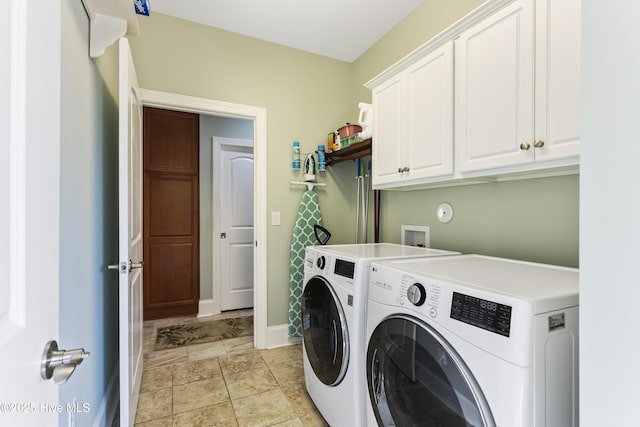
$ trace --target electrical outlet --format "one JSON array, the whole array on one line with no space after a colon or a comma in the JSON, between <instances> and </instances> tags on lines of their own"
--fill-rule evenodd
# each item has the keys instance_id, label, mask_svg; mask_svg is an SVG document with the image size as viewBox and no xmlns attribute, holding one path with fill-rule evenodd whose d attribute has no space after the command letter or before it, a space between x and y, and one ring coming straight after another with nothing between
<instances>
[{"instance_id":1,"label":"electrical outlet","mask_svg":"<svg viewBox=\"0 0 640 427\"><path fill-rule=\"evenodd\" d=\"M271 214L272 218L271 225L274 226L278 226L281 224L280 211L272 211Z\"/></svg>"}]
</instances>

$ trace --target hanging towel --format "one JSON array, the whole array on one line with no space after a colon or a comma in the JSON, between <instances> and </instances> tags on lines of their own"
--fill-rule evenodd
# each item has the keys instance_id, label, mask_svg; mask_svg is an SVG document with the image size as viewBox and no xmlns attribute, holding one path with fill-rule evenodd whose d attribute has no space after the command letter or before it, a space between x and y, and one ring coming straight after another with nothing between
<instances>
[{"instance_id":1,"label":"hanging towel","mask_svg":"<svg viewBox=\"0 0 640 427\"><path fill-rule=\"evenodd\" d=\"M292 337L301 337L302 333L301 310L304 269L305 247L316 244L314 232L314 224L322 225L322 220L317 195L314 191L309 190L304 193L298 212L291 239L290 254L290 258L289 309L288 313L289 319L289 335Z\"/></svg>"}]
</instances>

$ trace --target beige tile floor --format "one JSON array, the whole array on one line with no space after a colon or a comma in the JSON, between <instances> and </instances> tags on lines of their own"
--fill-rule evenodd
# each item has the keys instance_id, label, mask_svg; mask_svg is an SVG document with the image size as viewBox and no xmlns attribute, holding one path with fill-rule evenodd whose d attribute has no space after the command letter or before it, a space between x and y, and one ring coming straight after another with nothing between
<instances>
[{"instance_id":1,"label":"beige tile floor","mask_svg":"<svg viewBox=\"0 0 640 427\"><path fill-rule=\"evenodd\" d=\"M168 325L213 319L190 317L146 321L144 327L145 362L135 425L139 427L203 426L327 426L305 390L301 346L297 345L268 350L254 350L252 336L157 351L153 350L157 328ZM241 311L215 317L246 315L247 311Z\"/></svg>"}]
</instances>

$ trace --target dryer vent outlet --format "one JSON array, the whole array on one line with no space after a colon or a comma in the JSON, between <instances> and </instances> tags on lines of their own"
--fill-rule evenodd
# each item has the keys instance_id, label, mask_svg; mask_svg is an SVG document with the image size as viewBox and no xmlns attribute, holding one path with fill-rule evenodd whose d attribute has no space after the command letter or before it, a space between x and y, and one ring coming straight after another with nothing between
<instances>
[{"instance_id":1,"label":"dryer vent outlet","mask_svg":"<svg viewBox=\"0 0 640 427\"><path fill-rule=\"evenodd\" d=\"M429 248L430 246L430 226L405 225L401 225L401 243L405 245Z\"/></svg>"}]
</instances>

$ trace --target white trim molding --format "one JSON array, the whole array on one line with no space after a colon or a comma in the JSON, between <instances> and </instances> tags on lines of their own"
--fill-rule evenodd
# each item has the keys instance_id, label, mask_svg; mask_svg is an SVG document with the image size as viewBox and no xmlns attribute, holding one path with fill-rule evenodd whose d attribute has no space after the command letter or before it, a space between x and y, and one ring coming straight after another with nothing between
<instances>
[{"instance_id":1,"label":"white trim molding","mask_svg":"<svg viewBox=\"0 0 640 427\"><path fill-rule=\"evenodd\" d=\"M254 238L255 242L254 257L254 346L259 349L267 348L268 343L267 330L267 245L266 241L267 231L266 213L267 175L266 171L267 161L267 110L262 107L252 106L151 90L141 89L139 95L143 105L153 107L235 118L240 118L253 120L254 126Z\"/></svg>"},{"instance_id":2,"label":"white trim molding","mask_svg":"<svg viewBox=\"0 0 640 427\"><path fill-rule=\"evenodd\" d=\"M290 337L288 330L288 324L284 324L282 325L268 327L267 332L267 348L269 349L287 346L291 345L300 344L302 340L300 337Z\"/></svg>"},{"instance_id":3,"label":"white trim molding","mask_svg":"<svg viewBox=\"0 0 640 427\"><path fill-rule=\"evenodd\" d=\"M98 408L93 423L93 427L108 427L112 426L117 414L117 412L119 405L119 389L116 385L119 377L119 365L116 365L108 384L107 388ZM70 421L68 425L72 425Z\"/></svg>"},{"instance_id":4,"label":"white trim molding","mask_svg":"<svg viewBox=\"0 0 640 427\"><path fill-rule=\"evenodd\" d=\"M199 303L197 318L209 317L214 315L219 314L219 310L216 311L215 304L213 299L208 299L204 300L200 300Z\"/></svg>"}]
</instances>

